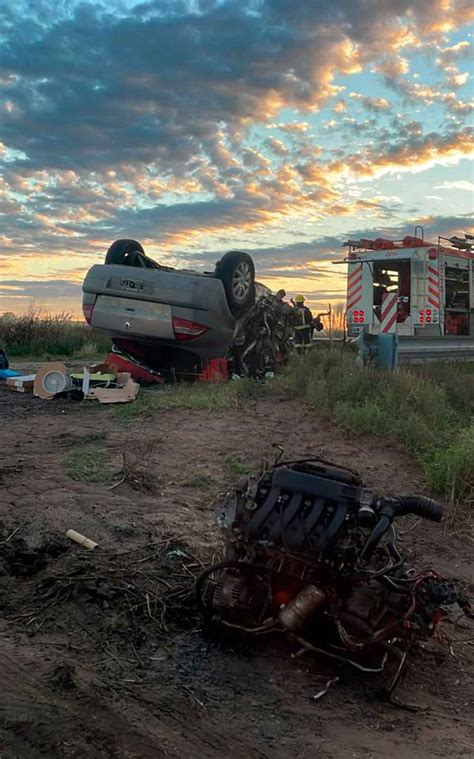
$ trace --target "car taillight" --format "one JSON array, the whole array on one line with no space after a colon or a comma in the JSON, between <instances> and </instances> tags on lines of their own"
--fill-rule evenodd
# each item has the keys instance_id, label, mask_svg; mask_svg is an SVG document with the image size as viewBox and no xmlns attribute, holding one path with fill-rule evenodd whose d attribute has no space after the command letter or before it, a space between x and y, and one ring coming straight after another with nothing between
<instances>
[{"instance_id":1,"label":"car taillight","mask_svg":"<svg viewBox=\"0 0 474 759\"><path fill-rule=\"evenodd\" d=\"M202 335L208 331L208 327L189 320L173 316L172 323L176 339L183 341L193 339Z\"/></svg>"},{"instance_id":2,"label":"car taillight","mask_svg":"<svg viewBox=\"0 0 474 759\"><path fill-rule=\"evenodd\" d=\"M95 303L93 304L83 304L82 309L83 307L83 314L86 321L90 326L91 323L93 310L95 305Z\"/></svg>"}]
</instances>

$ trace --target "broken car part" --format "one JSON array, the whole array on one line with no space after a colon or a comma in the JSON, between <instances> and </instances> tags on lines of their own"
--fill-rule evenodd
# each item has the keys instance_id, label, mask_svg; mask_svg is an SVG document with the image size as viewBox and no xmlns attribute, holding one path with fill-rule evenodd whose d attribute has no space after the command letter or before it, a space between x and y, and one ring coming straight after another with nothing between
<instances>
[{"instance_id":1,"label":"broken car part","mask_svg":"<svg viewBox=\"0 0 474 759\"><path fill-rule=\"evenodd\" d=\"M260 285L261 292L254 306L238 324L231 347L230 354L233 374L240 376L247 376L257 379L274 374L279 368L287 363L294 350L294 339L295 329L298 319L296 309L273 294L266 288Z\"/></svg>"},{"instance_id":2,"label":"broken car part","mask_svg":"<svg viewBox=\"0 0 474 759\"><path fill-rule=\"evenodd\" d=\"M235 491L219 508L218 521L226 538L223 561L205 570L197 584L197 595L208 617L218 624L256 634L284 630L309 649L348 663L364 671L380 671L389 655L394 654L400 661L391 689L396 684L408 650L413 642L431 637L440 623L444 607L457 603L467 609L467 601L451 582L445 580L433 570L415 570L397 548L395 526L398 519L411 515L437 522L442 519L443 505L421 496L382 497L366 488L357 473L317 459L277 464L263 475L255 485ZM367 665L367 656L373 657L378 666Z\"/></svg>"}]
</instances>

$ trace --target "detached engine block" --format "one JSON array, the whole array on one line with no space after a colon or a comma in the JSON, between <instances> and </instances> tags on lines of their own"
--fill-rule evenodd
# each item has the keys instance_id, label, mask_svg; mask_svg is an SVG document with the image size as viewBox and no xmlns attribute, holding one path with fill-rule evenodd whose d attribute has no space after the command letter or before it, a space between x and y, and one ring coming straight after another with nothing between
<instances>
[{"instance_id":1,"label":"detached engine block","mask_svg":"<svg viewBox=\"0 0 474 759\"><path fill-rule=\"evenodd\" d=\"M457 601L467 610L467 602L453 586L431 570L415 572L397 549L394 522L401 517L411 514L434 521L441 521L443 506L428 498L416 496L381 497L366 488L356 473L317 459L283 463L265 472L255 485L240 489L230 495L219 510L218 522L225 535L225 553L222 561L206 570L197 583L198 596L208 615L218 624L256 634L282 629L315 646L322 646L328 655L341 659L341 649L359 654L364 650L382 648L398 651L403 660L412 641L432 636L442 616L442 607Z\"/></svg>"}]
</instances>

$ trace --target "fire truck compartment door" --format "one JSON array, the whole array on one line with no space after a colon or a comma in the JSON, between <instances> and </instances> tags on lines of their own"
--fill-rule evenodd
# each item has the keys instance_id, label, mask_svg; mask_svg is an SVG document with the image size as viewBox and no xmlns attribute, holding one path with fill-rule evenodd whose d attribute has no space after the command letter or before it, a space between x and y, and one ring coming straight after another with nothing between
<instances>
[{"instance_id":1,"label":"fire truck compartment door","mask_svg":"<svg viewBox=\"0 0 474 759\"><path fill-rule=\"evenodd\" d=\"M371 325L373 318L373 283L372 264L367 262L360 261L348 264L347 308L347 319L350 330L353 334L362 331L365 325Z\"/></svg>"}]
</instances>

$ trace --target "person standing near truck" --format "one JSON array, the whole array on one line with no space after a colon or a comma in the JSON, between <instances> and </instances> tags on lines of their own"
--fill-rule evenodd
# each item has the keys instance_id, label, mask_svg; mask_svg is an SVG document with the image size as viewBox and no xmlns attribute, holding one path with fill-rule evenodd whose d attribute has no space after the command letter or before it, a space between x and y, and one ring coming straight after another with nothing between
<instances>
[{"instance_id":1,"label":"person standing near truck","mask_svg":"<svg viewBox=\"0 0 474 759\"><path fill-rule=\"evenodd\" d=\"M295 330L295 344L296 348L299 353L304 353L309 345L311 345L313 333L313 316L311 311L305 304L305 299L303 295L297 295L295 298L294 303L297 316Z\"/></svg>"}]
</instances>

